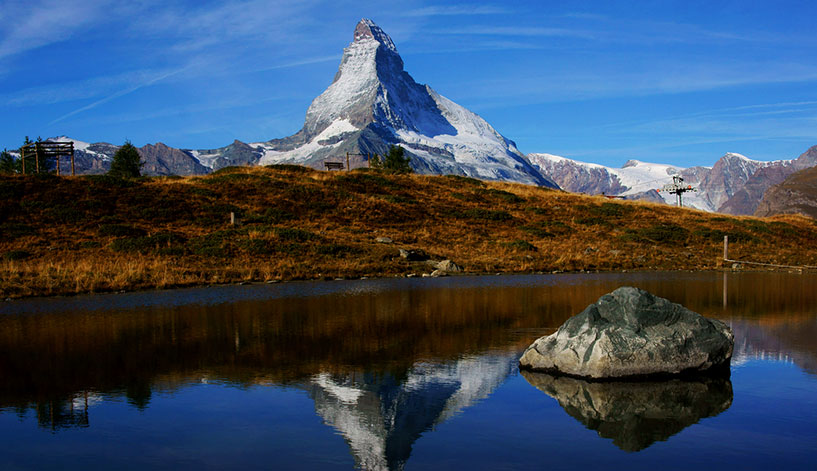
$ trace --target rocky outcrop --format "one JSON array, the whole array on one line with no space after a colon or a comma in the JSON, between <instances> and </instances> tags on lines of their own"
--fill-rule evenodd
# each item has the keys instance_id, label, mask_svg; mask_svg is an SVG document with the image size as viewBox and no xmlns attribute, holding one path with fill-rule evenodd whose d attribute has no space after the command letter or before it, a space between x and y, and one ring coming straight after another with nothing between
<instances>
[{"instance_id":1,"label":"rocky outcrop","mask_svg":"<svg viewBox=\"0 0 817 471\"><path fill-rule=\"evenodd\" d=\"M792 160L783 160L771 162L766 166L758 170L747 180L745 184L717 209L720 212L737 215L752 215L758 210L760 202L770 188L783 182L791 175L801 170L817 165L817 146L813 146L796 159Z\"/></svg>"},{"instance_id":2,"label":"rocky outcrop","mask_svg":"<svg viewBox=\"0 0 817 471\"><path fill-rule=\"evenodd\" d=\"M613 379L642 376L673 375L720 370L729 366L735 338L728 326L720 321L708 319L681 306L637 288L623 287L602 297L579 314L570 318L553 334L536 340L523 354L520 360L520 368L593 379Z\"/></svg>"},{"instance_id":3,"label":"rocky outcrop","mask_svg":"<svg viewBox=\"0 0 817 471\"><path fill-rule=\"evenodd\" d=\"M200 164L199 161L189 154L179 149L169 147L162 143L158 143L154 145L148 144L138 149L139 154L144 164L142 168L142 173L146 175L200 175L209 173L209 169Z\"/></svg>"},{"instance_id":4,"label":"rocky outcrop","mask_svg":"<svg viewBox=\"0 0 817 471\"><path fill-rule=\"evenodd\" d=\"M601 437L611 439L615 445L625 451L634 452L648 447L656 441L664 441L702 419L720 414L731 406L733 395L732 385L727 377L705 377L692 380L680 379L653 382L641 381L591 382L574 378L522 371L522 375L533 386L557 400L567 413L589 429L597 431Z\"/></svg>"},{"instance_id":5,"label":"rocky outcrop","mask_svg":"<svg viewBox=\"0 0 817 471\"><path fill-rule=\"evenodd\" d=\"M772 187L766 191L754 214L762 217L780 214L800 214L817 219L817 167L812 167L793 174L779 184Z\"/></svg>"}]
</instances>

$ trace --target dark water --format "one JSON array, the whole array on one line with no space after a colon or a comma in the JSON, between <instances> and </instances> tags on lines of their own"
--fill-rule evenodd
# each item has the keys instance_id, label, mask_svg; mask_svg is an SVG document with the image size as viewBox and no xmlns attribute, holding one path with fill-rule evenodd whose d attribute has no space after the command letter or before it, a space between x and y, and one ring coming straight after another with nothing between
<instances>
[{"instance_id":1,"label":"dark water","mask_svg":"<svg viewBox=\"0 0 817 471\"><path fill-rule=\"evenodd\" d=\"M0 469L475 469L574 469L619 466L633 469L815 469L817 456L817 276L786 274L644 273L632 274L441 278L242 286L0 303ZM518 372L515 365L523 348L605 293L624 284L638 286L732 325L737 342L730 379L599 384Z\"/></svg>"}]
</instances>

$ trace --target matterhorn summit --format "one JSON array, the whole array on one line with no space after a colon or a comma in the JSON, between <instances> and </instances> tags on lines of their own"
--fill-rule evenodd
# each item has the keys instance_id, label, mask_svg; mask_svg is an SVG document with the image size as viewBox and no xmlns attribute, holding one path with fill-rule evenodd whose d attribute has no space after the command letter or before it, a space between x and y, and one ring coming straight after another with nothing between
<instances>
[{"instance_id":1,"label":"matterhorn summit","mask_svg":"<svg viewBox=\"0 0 817 471\"><path fill-rule=\"evenodd\" d=\"M325 160L344 160L347 151L352 154L386 153L393 143L402 146L411 158L411 165L418 173L459 174L485 179L507 180L553 187L557 186L534 168L512 142L500 134L479 116L438 94L428 86L418 84L403 68L404 64L391 38L371 20L362 19L355 28L352 42L346 47L337 73L331 85L313 101L307 111L303 128L293 136L248 145L258 154L260 164L293 163L322 168ZM222 148L211 151L198 151L199 160L227 164L233 159ZM358 156L357 165L366 165Z\"/></svg>"}]
</instances>

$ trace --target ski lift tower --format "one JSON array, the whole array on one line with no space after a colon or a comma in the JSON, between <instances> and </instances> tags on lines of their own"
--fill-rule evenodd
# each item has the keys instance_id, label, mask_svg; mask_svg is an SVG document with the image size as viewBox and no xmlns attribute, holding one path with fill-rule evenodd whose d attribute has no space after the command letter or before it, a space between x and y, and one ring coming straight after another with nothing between
<instances>
[{"instance_id":1,"label":"ski lift tower","mask_svg":"<svg viewBox=\"0 0 817 471\"><path fill-rule=\"evenodd\" d=\"M690 185L683 185L684 179L680 176L676 175L671 178L673 178L673 183L665 185L662 190L658 191L664 191L676 195L676 201L678 207L682 207L682 196L684 192L691 191L698 191Z\"/></svg>"}]
</instances>

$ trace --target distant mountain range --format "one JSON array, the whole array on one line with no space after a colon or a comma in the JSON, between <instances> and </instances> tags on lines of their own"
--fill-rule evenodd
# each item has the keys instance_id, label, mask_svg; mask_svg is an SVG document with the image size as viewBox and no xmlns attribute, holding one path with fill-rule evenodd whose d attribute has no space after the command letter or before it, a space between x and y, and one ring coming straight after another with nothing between
<instances>
[{"instance_id":1,"label":"distant mountain range","mask_svg":"<svg viewBox=\"0 0 817 471\"><path fill-rule=\"evenodd\" d=\"M355 26L353 42L345 49L338 71L331 85L309 105L303 128L291 137L247 144L236 139L232 144L216 149L177 149L159 143L138 148L144 162L143 173L151 175L197 175L236 165L299 164L323 169L325 161L345 162L348 152L352 167L367 165L366 154L386 154L391 145L401 145L411 159L411 165L416 172L431 174L455 174L490 180L511 181L579 192L674 203L674 195L658 191L677 174L698 191L685 193L685 206L733 214L753 214L768 188L780 183L795 172L817 165L817 145L796 159L760 162L735 153L727 153L711 167L681 167L630 160L621 168L613 168L542 153L522 154L513 142L499 133L478 115L438 94L428 86L418 84L403 68L403 62L391 38L369 19L363 19ZM75 169L79 173L105 173L118 146L106 143L87 143L62 136L48 140L75 142Z\"/></svg>"}]
</instances>

